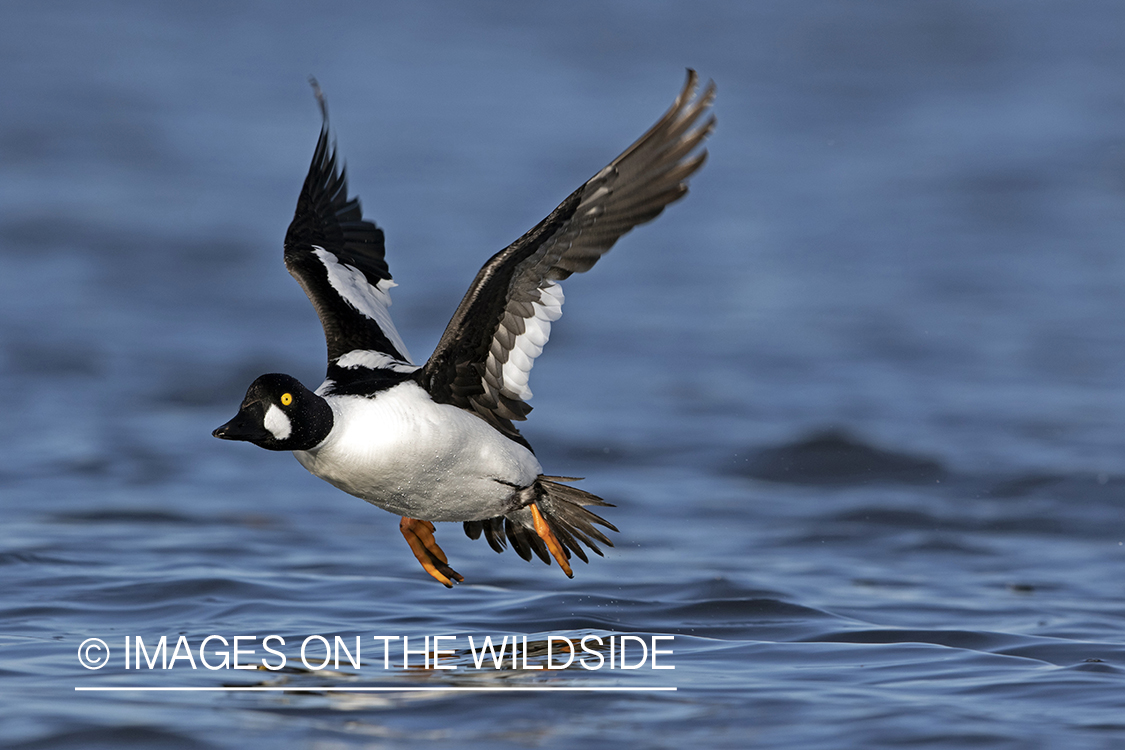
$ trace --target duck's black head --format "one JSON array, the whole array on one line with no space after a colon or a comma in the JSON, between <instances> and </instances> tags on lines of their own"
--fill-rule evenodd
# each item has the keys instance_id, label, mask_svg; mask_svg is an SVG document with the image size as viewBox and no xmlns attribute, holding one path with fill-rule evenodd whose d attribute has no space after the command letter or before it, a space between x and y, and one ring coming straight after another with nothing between
<instances>
[{"instance_id":1,"label":"duck's black head","mask_svg":"<svg viewBox=\"0 0 1125 750\"><path fill-rule=\"evenodd\" d=\"M332 409L323 398L310 391L294 378L283 374L267 374L256 379L251 385L237 415L230 421L213 431L213 436L223 439L247 441L269 450L309 450L324 441L333 426Z\"/></svg>"}]
</instances>

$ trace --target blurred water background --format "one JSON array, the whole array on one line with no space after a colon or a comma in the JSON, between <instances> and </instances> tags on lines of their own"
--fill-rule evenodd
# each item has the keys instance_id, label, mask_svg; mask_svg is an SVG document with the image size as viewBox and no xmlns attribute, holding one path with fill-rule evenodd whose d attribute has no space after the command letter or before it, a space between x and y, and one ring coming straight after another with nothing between
<instances>
[{"instance_id":1,"label":"blurred water background","mask_svg":"<svg viewBox=\"0 0 1125 750\"><path fill-rule=\"evenodd\" d=\"M212 3L9 3L0 10L0 437L6 459L0 466L0 744L10 747L815 747L1110 748L1125 744L1125 6L1116 2L942 2ZM281 263L281 242L320 127L307 75L322 82L353 190L387 234L397 326L417 359L427 356L480 263L541 218L649 126L673 100L688 65L717 82L719 126L687 199L626 238L589 274L568 281L566 312L533 375L534 411L524 429L549 473L587 477L582 486L612 501L618 546L567 580L557 569L495 553L449 524L438 537L467 583L447 592L421 572L390 516L311 477L289 456L211 439L258 373L288 372L315 386L323 375L323 340L314 312ZM363 685L388 687L493 685L492 673L385 670L369 651L363 669L331 674L172 670L81 669L74 654L85 638L232 636L459 635L674 634L674 671L505 671L505 686L677 687L661 693L75 693L75 686Z\"/></svg>"}]
</instances>

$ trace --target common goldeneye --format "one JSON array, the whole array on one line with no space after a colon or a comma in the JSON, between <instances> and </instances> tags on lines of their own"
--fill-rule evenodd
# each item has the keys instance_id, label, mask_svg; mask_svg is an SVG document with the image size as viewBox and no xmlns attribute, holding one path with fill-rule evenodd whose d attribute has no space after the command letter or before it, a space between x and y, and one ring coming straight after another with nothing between
<instances>
[{"instance_id":1,"label":"common goldeneye","mask_svg":"<svg viewBox=\"0 0 1125 750\"><path fill-rule=\"evenodd\" d=\"M352 495L402 517L399 528L425 571L447 587L462 580L434 539L434 522L462 522L469 538L484 536L497 553L506 547L505 537L526 561L534 551L549 566L552 556L571 578L570 552L588 563L582 544L601 556L597 543L613 544L595 524L617 532L614 526L585 507L611 504L569 484L574 478L546 476L526 439L512 423L530 413L528 376L561 312L564 297L559 281L590 269L621 235L651 219L687 192L686 179L703 164L707 152L700 147L713 128L714 83L696 96L697 73L689 69L686 83L669 111L633 145L563 201L546 219L492 258L479 270L428 362L415 365L389 316L391 279L386 262L383 231L363 217L358 199L347 194L345 171L329 141L327 108L319 86L312 80L324 122L284 245L284 262L314 305L327 337L327 379L313 392L289 375L265 374L251 384L237 416L213 432L214 437L251 442L268 450L291 451L308 471Z\"/></svg>"}]
</instances>

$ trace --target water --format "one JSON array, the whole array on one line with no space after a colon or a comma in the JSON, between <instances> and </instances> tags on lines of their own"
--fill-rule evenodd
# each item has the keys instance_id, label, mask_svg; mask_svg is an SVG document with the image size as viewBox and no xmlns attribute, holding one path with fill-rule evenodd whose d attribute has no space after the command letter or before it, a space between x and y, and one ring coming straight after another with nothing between
<instances>
[{"instance_id":1,"label":"water","mask_svg":"<svg viewBox=\"0 0 1125 750\"><path fill-rule=\"evenodd\" d=\"M497 747L1118 747L1124 740L1125 388L1125 92L1125 12L1118 3L947 3L574 4L520 7L500 3L179 8L137 3L7 6L0 13L0 160L0 382L4 396L0 607L1 743L15 747ZM582 486L616 503L617 547L565 580L557 568L497 554L448 525L437 536L468 583L448 592L424 576L398 534L395 519L310 477L290 457L211 439L255 375L276 370L319 383L324 346L313 311L281 264L281 241L320 125L306 75L322 81L355 193L387 232L398 328L417 357L428 353L476 269L640 134L670 104L688 64L717 81L719 126L689 198L625 239L593 272L567 282L567 310L533 376L536 410L524 430L549 472L587 477ZM474 670L467 637L671 635L670 670ZM242 636L283 635L286 670L123 669L124 637L201 639ZM452 671L384 668L373 637L453 635ZM310 635L364 639L362 665L311 673L300 664L300 642ZM394 687L392 692L75 692L74 687L271 686ZM676 692L419 692L404 687L676 687ZM92 636L114 651L108 668L83 670L75 653Z\"/></svg>"}]
</instances>

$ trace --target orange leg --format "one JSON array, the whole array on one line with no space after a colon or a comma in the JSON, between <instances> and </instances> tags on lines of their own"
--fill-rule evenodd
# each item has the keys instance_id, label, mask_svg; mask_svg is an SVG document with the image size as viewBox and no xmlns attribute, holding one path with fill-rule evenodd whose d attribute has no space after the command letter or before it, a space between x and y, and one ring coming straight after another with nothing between
<instances>
[{"instance_id":1,"label":"orange leg","mask_svg":"<svg viewBox=\"0 0 1125 750\"><path fill-rule=\"evenodd\" d=\"M427 572L438 581L447 587L453 587L451 579L461 582L465 579L448 565L447 557L434 538L434 524L428 521L403 517L400 522L400 530L415 556Z\"/></svg>"},{"instance_id":2,"label":"orange leg","mask_svg":"<svg viewBox=\"0 0 1125 750\"><path fill-rule=\"evenodd\" d=\"M551 554L569 578L574 578L564 550L540 512L535 503L530 503L529 507L533 516L535 532L543 540Z\"/></svg>"}]
</instances>

